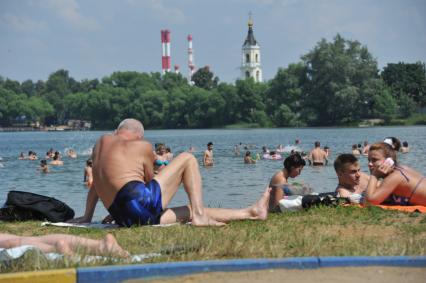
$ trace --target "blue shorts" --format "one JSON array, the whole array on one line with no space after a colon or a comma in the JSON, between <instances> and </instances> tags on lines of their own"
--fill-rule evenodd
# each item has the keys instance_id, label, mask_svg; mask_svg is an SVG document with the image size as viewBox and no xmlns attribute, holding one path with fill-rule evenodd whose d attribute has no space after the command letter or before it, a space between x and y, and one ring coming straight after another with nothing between
<instances>
[{"instance_id":1,"label":"blue shorts","mask_svg":"<svg viewBox=\"0 0 426 283\"><path fill-rule=\"evenodd\" d=\"M110 214L119 226L146 225L159 224L162 211L161 191L160 186L157 181L153 179L149 183L145 184L139 181L130 181L120 189L108 210Z\"/></svg>"}]
</instances>

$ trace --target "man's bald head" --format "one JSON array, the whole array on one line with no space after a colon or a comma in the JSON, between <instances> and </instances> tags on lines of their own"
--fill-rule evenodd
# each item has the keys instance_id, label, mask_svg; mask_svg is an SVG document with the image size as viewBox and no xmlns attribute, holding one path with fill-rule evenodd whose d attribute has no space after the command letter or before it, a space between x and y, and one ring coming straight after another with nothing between
<instances>
[{"instance_id":1,"label":"man's bald head","mask_svg":"<svg viewBox=\"0 0 426 283\"><path fill-rule=\"evenodd\" d=\"M144 134L144 128L141 122L135 119L131 118L127 118L122 121L117 128L117 132L121 130L126 130L138 135L141 139L143 138Z\"/></svg>"}]
</instances>

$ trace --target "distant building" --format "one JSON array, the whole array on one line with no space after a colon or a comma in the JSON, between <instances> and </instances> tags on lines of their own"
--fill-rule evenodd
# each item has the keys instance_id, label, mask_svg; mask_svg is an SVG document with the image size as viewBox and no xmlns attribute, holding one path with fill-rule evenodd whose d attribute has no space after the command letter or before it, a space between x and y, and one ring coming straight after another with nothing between
<instances>
[{"instance_id":1,"label":"distant building","mask_svg":"<svg viewBox=\"0 0 426 283\"><path fill-rule=\"evenodd\" d=\"M83 120L70 119L69 121L68 119L66 126L66 130L90 130L91 128L91 122Z\"/></svg>"},{"instance_id":2,"label":"distant building","mask_svg":"<svg viewBox=\"0 0 426 283\"><path fill-rule=\"evenodd\" d=\"M261 65L260 48L254 36L253 31L253 22L250 14L248 25L248 33L246 38L242 47L242 53L241 74L241 78L244 79L252 77L255 82L263 82Z\"/></svg>"}]
</instances>

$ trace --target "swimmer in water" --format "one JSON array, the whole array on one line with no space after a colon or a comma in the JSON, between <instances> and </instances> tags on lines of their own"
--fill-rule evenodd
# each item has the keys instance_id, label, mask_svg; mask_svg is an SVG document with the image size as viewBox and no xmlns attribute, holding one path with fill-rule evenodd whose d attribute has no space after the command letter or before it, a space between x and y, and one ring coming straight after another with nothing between
<instances>
[{"instance_id":1,"label":"swimmer in water","mask_svg":"<svg viewBox=\"0 0 426 283\"><path fill-rule=\"evenodd\" d=\"M84 172L84 182L88 189L89 189L92 187L93 183L92 164L93 165L92 159L89 158L86 162L86 164Z\"/></svg>"},{"instance_id":2,"label":"swimmer in water","mask_svg":"<svg viewBox=\"0 0 426 283\"><path fill-rule=\"evenodd\" d=\"M59 151L55 151L53 159L50 163L52 165L57 165L61 166L63 165L63 161L61 160L60 159L60 155Z\"/></svg>"},{"instance_id":3,"label":"swimmer in water","mask_svg":"<svg viewBox=\"0 0 426 283\"><path fill-rule=\"evenodd\" d=\"M43 173L48 173L50 172L48 167L47 163L48 162L44 159L40 161L40 165L38 169L40 171Z\"/></svg>"}]
</instances>

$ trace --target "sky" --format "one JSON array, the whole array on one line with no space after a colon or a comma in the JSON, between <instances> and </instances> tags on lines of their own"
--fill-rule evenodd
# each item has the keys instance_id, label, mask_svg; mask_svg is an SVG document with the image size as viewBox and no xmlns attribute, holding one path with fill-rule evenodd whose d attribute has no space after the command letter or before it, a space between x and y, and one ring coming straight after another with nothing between
<instances>
[{"instance_id":1,"label":"sky","mask_svg":"<svg viewBox=\"0 0 426 283\"><path fill-rule=\"evenodd\" d=\"M30 80L47 80L50 74L60 69L68 70L71 77L77 80L102 78L116 71L161 72L161 42L160 31L168 28L171 32L171 54L172 65L178 64L184 76L188 74L187 35L193 35L194 61L196 67L208 66L221 81L232 83L240 77L241 48L247 34L249 12L252 14L254 34L261 48L261 61L264 80L271 80L279 69L300 61L300 57L312 50L322 37L331 42L337 33L349 40L356 40L367 47L381 69L389 63L404 63L426 62L426 0L420 0L198 0L0 0L0 77L21 81Z\"/></svg>"}]
</instances>

